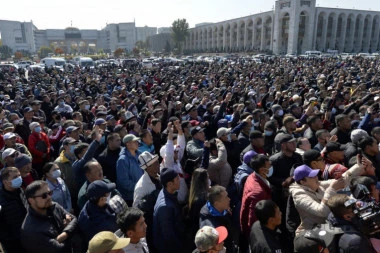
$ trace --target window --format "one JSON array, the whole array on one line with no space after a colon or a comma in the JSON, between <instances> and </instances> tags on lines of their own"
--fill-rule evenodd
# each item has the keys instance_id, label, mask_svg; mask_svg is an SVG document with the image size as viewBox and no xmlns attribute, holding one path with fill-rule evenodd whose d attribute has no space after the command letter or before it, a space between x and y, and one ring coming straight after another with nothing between
<instances>
[{"instance_id":1,"label":"window","mask_svg":"<svg viewBox=\"0 0 380 253\"><path fill-rule=\"evenodd\" d=\"M23 43L23 39L20 37L15 37L15 43Z\"/></svg>"},{"instance_id":2,"label":"window","mask_svg":"<svg viewBox=\"0 0 380 253\"><path fill-rule=\"evenodd\" d=\"M280 7L281 9L285 8L289 8L291 5L291 3L289 2L284 2L286 3L281 3Z\"/></svg>"},{"instance_id":3,"label":"window","mask_svg":"<svg viewBox=\"0 0 380 253\"><path fill-rule=\"evenodd\" d=\"M311 5L310 1L304 1L306 0L302 1L301 2L301 6L306 6L310 7Z\"/></svg>"}]
</instances>

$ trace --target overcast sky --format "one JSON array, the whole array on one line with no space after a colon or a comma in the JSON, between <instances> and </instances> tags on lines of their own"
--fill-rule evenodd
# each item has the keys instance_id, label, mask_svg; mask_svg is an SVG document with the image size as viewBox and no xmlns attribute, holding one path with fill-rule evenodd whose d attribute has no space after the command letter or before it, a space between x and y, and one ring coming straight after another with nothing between
<instances>
[{"instance_id":1,"label":"overcast sky","mask_svg":"<svg viewBox=\"0 0 380 253\"><path fill-rule=\"evenodd\" d=\"M45 29L52 28L63 29L72 25L81 29L102 29L108 23L136 22L136 26L167 27L171 26L172 22L179 18L186 18L191 28L201 22L217 22L272 10L275 0L139 0L135 1L131 0L66 0L62 1L50 0L2 0L0 11L0 19L5 20L24 21L28 21L32 20L35 26L40 29ZM349 9L353 9L373 10L380 11L380 0L317 0L317 6L324 7L336 7Z\"/></svg>"}]
</instances>

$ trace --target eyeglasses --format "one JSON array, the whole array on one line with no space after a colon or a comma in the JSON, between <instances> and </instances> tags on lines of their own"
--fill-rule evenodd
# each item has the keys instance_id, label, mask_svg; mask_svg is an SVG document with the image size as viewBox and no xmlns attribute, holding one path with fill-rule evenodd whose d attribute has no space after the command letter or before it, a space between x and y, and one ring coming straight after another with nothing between
<instances>
[{"instance_id":1,"label":"eyeglasses","mask_svg":"<svg viewBox=\"0 0 380 253\"><path fill-rule=\"evenodd\" d=\"M53 192L54 191L48 191L50 192L46 192L40 195L37 195L32 198L42 197L41 198L43 199L47 199L48 196L52 196Z\"/></svg>"}]
</instances>

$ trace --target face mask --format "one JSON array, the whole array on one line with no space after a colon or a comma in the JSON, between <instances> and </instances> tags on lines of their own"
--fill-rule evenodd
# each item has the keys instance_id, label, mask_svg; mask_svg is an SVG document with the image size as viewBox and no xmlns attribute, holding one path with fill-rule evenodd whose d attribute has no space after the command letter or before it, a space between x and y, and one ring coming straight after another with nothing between
<instances>
[{"instance_id":1,"label":"face mask","mask_svg":"<svg viewBox=\"0 0 380 253\"><path fill-rule=\"evenodd\" d=\"M60 101L59 104L60 106L64 106L65 102L64 104L64 101Z\"/></svg>"},{"instance_id":2,"label":"face mask","mask_svg":"<svg viewBox=\"0 0 380 253\"><path fill-rule=\"evenodd\" d=\"M331 110L332 114L336 114L336 108L334 108L336 107L332 108L332 112Z\"/></svg>"},{"instance_id":3,"label":"face mask","mask_svg":"<svg viewBox=\"0 0 380 253\"><path fill-rule=\"evenodd\" d=\"M273 131L271 131L265 130L264 132L265 136L272 136L273 135Z\"/></svg>"},{"instance_id":4,"label":"face mask","mask_svg":"<svg viewBox=\"0 0 380 253\"><path fill-rule=\"evenodd\" d=\"M18 125L20 122L20 120L14 120L13 123L14 125Z\"/></svg>"},{"instance_id":5,"label":"face mask","mask_svg":"<svg viewBox=\"0 0 380 253\"><path fill-rule=\"evenodd\" d=\"M11 187L15 189L16 189L20 188L22 184L22 180L21 176L20 176L12 180L11 181Z\"/></svg>"},{"instance_id":6,"label":"face mask","mask_svg":"<svg viewBox=\"0 0 380 253\"><path fill-rule=\"evenodd\" d=\"M271 177L273 173L273 167L272 165L269 169L267 174L266 175L267 177Z\"/></svg>"},{"instance_id":7,"label":"face mask","mask_svg":"<svg viewBox=\"0 0 380 253\"><path fill-rule=\"evenodd\" d=\"M51 172L51 176L55 179L56 179L61 176L61 172L58 168L58 170L53 170L55 171Z\"/></svg>"},{"instance_id":8,"label":"face mask","mask_svg":"<svg viewBox=\"0 0 380 253\"><path fill-rule=\"evenodd\" d=\"M256 127L258 127L259 126L259 122L257 122L253 120L252 121L252 125Z\"/></svg>"},{"instance_id":9,"label":"face mask","mask_svg":"<svg viewBox=\"0 0 380 253\"><path fill-rule=\"evenodd\" d=\"M70 146L70 153L74 154L75 146Z\"/></svg>"},{"instance_id":10,"label":"face mask","mask_svg":"<svg viewBox=\"0 0 380 253\"><path fill-rule=\"evenodd\" d=\"M278 116L283 116L284 113L283 110L279 110L277 113Z\"/></svg>"},{"instance_id":11,"label":"face mask","mask_svg":"<svg viewBox=\"0 0 380 253\"><path fill-rule=\"evenodd\" d=\"M218 251L218 253L226 253L226 250L225 246L222 250Z\"/></svg>"},{"instance_id":12,"label":"face mask","mask_svg":"<svg viewBox=\"0 0 380 253\"><path fill-rule=\"evenodd\" d=\"M253 125L250 130L250 133L254 131L255 129L255 127Z\"/></svg>"},{"instance_id":13,"label":"face mask","mask_svg":"<svg viewBox=\"0 0 380 253\"><path fill-rule=\"evenodd\" d=\"M40 133L41 131L41 127L39 126L37 127L35 127L34 130L35 132Z\"/></svg>"},{"instance_id":14,"label":"face mask","mask_svg":"<svg viewBox=\"0 0 380 253\"><path fill-rule=\"evenodd\" d=\"M186 121L186 116L184 116L182 117L181 118L182 121Z\"/></svg>"},{"instance_id":15,"label":"face mask","mask_svg":"<svg viewBox=\"0 0 380 253\"><path fill-rule=\"evenodd\" d=\"M376 123L380 122L380 118L374 118L374 122Z\"/></svg>"},{"instance_id":16,"label":"face mask","mask_svg":"<svg viewBox=\"0 0 380 253\"><path fill-rule=\"evenodd\" d=\"M208 185L210 189L212 183L210 179L208 179Z\"/></svg>"},{"instance_id":17,"label":"face mask","mask_svg":"<svg viewBox=\"0 0 380 253\"><path fill-rule=\"evenodd\" d=\"M85 105L85 109L88 110L90 109L90 105Z\"/></svg>"},{"instance_id":18,"label":"face mask","mask_svg":"<svg viewBox=\"0 0 380 253\"><path fill-rule=\"evenodd\" d=\"M228 142L231 142L231 134L228 134L227 137Z\"/></svg>"},{"instance_id":19,"label":"face mask","mask_svg":"<svg viewBox=\"0 0 380 253\"><path fill-rule=\"evenodd\" d=\"M339 108L340 109L344 109L346 107L344 105L340 105Z\"/></svg>"}]
</instances>

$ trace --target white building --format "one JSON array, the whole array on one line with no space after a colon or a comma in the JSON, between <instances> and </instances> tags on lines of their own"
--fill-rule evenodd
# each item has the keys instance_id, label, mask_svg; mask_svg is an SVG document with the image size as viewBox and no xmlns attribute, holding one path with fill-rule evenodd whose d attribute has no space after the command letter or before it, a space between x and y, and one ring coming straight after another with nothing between
<instances>
[{"instance_id":1,"label":"white building","mask_svg":"<svg viewBox=\"0 0 380 253\"><path fill-rule=\"evenodd\" d=\"M34 26L32 22L24 22L0 20L0 32L3 44L9 46L13 51L24 50L34 53L38 51L41 46L49 46L53 44L58 47L61 47L66 52L70 52L81 49L82 52L87 52L91 46L97 50L102 49L106 52L113 52L118 48L122 48L130 51L135 47L135 43L139 40L145 41L147 37L158 33L156 27L136 27L134 22L114 24L107 24L105 28L101 30L97 30L93 29L83 30L73 27L69 27L65 29L52 29L40 30Z\"/></svg>"},{"instance_id":2,"label":"white building","mask_svg":"<svg viewBox=\"0 0 380 253\"><path fill-rule=\"evenodd\" d=\"M380 24L380 11L372 11L317 7L316 0L278 0L275 4L275 10L244 17L200 26L190 29L185 45L186 50L203 52L218 51L270 51L276 54L301 54L308 50L326 51L329 49L341 52L374 52L380 50L379 38Z\"/></svg>"}]
</instances>

